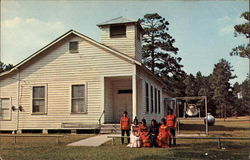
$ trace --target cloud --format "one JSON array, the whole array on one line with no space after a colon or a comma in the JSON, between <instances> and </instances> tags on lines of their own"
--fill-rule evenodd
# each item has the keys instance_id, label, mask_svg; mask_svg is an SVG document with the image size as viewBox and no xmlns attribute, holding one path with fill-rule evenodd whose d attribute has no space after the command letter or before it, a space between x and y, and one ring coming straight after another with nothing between
<instances>
[{"instance_id":1,"label":"cloud","mask_svg":"<svg viewBox=\"0 0 250 160\"><path fill-rule=\"evenodd\" d=\"M57 37L65 32L65 26L62 22L58 21L53 22L49 22L34 18L26 18L16 17L11 19L5 20L1 22L1 41L2 55L2 59L10 63L16 63L20 61L36 51L44 46ZM16 57L21 57L18 59L14 58Z\"/></svg>"},{"instance_id":2,"label":"cloud","mask_svg":"<svg viewBox=\"0 0 250 160\"><path fill-rule=\"evenodd\" d=\"M227 25L225 26L221 28L220 27L219 34L222 35L233 35L234 31L234 25Z\"/></svg>"},{"instance_id":3,"label":"cloud","mask_svg":"<svg viewBox=\"0 0 250 160\"><path fill-rule=\"evenodd\" d=\"M231 37L234 33L234 26L238 24L242 24L247 22L244 18L236 17L232 18L234 17L225 16L223 17L221 17L217 19L218 26L219 26L218 30L218 34L222 36L230 35Z\"/></svg>"},{"instance_id":4,"label":"cloud","mask_svg":"<svg viewBox=\"0 0 250 160\"><path fill-rule=\"evenodd\" d=\"M21 18L17 17L13 18L15 19L7 20L2 22L1 27L9 28L10 27L14 27L21 23Z\"/></svg>"},{"instance_id":5,"label":"cloud","mask_svg":"<svg viewBox=\"0 0 250 160\"><path fill-rule=\"evenodd\" d=\"M232 19L230 17L226 16L222 17L221 17L217 19L218 24L219 23L223 23L228 22Z\"/></svg>"},{"instance_id":6,"label":"cloud","mask_svg":"<svg viewBox=\"0 0 250 160\"><path fill-rule=\"evenodd\" d=\"M247 20L242 17L237 17L239 18L235 18L234 21L236 24L242 24L247 22Z\"/></svg>"}]
</instances>

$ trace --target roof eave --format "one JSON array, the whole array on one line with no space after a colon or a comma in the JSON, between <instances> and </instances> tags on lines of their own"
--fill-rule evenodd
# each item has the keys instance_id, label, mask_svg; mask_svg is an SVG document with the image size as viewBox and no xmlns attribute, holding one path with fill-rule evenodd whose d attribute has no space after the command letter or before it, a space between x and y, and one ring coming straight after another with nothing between
<instances>
[{"instance_id":1,"label":"roof eave","mask_svg":"<svg viewBox=\"0 0 250 160\"><path fill-rule=\"evenodd\" d=\"M129 24L138 24L138 22L136 21L132 22L125 22L117 23L103 24L97 24L98 27L108 26L112 25L116 25Z\"/></svg>"}]
</instances>

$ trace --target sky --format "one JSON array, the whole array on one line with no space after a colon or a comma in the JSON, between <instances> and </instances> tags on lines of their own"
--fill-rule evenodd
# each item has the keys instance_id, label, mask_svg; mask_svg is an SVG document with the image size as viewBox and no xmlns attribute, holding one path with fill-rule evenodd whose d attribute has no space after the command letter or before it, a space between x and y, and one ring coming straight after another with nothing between
<instances>
[{"instance_id":1,"label":"sky","mask_svg":"<svg viewBox=\"0 0 250 160\"><path fill-rule=\"evenodd\" d=\"M157 13L163 17L170 23L169 28L169 33L175 40L174 46L179 48L178 56L182 58L181 63L185 72L195 74L199 71L204 75L208 75L213 72L214 64L218 63L221 58L223 58L230 62L234 69L233 73L237 75L236 79L232 80L232 83L236 82L240 83L245 80L248 72L248 59L229 55L233 48L241 44L245 44L249 41L243 36L235 37L233 26L237 24L245 23L244 19L240 17L241 13L248 11L248 0L237 0L233 1L227 0L222 1L210 0L189 0L184 1L178 0L174 1L166 0L157 0L153 1L145 0L127 0L121 1L115 0L109 1L63 0L1 0L1 61L7 63L16 64L29 56L71 29L73 29L89 37L99 41L100 35L100 31L96 24L121 16L136 20L143 17L147 13Z\"/></svg>"}]
</instances>

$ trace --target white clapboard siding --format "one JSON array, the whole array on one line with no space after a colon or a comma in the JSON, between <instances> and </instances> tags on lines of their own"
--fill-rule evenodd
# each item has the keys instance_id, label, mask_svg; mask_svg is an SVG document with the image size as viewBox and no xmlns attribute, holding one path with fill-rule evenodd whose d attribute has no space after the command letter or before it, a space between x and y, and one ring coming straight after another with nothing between
<instances>
[{"instance_id":1,"label":"white clapboard siding","mask_svg":"<svg viewBox=\"0 0 250 160\"><path fill-rule=\"evenodd\" d=\"M22 86L20 103L24 108L24 112L20 113L19 129L41 129L45 128L50 129L54 129L61 128L61 123L97 123L102 111L102 78L106 75L112 76L127 75L132 75L132 64L125 60L101 48L78 37L72 37L71 39L67 39L45 52L46 55L38 56L26 65L20 68L21 86ZM71 114L71 108L70 89L72 84L86 84L87 88L87 100L88 114ZM47 95L47 115L32 115L31 111L32 101L32 85L46 85L48 90ZM79 41L79 53L69 53L69 41Z\"/></svg>"},{"instance_id":2,"label":"white clapboard siding","mask_svg":"<svg viewBox=\"0 0 250 160\"><path fill-rule=\"evenodd\" d=\"M102 43L126 54L131 57L135 58L135 30L136 30L135 26L131 24L127 24L126 29L126 37L118 38L110 38L109 26L105 26L101 28L101 43Z\"/></svg>"},{"instance_id":3,"label":"white clapboard siding","mask_svg":"<svg viewBox=\"0 0 250 160\"><path fill-rule=\"evenodd\" d=\"M13 111L11 110L11 106L15 106L16 107L18 106L17 101L17 87L18 85L16 79L17 78L16 74L10 74L10 75L2 77L1 76L0 83L0 98L10 98L10 102L11 102L10 106L11 118L10 120L0 120L0 130L15 130L16 126L16 121L17 111Z\"/></svg>"},{"instance_id":4,"label":"white clapboard siding","mask_svg":"<svg viewBox=\"0 0 250 160\"><path fill-rule=\"evenodd\" d=\"M137 74L138 80L137 85L138 84L137 88L138 92L140 90L139 87L141 87L141 91L142 90L139 96L140 96L140 99L136 99L140 102L137 103L140 104L137 109L138 111L138 117L139 121L144 117L149 125L150 123L150 122L153 118L159 121L163 118L164 114L163 103L162 88L162 84L154 78L151 74L147 73L143 70L141 68L137 67ZM159 114L157 109L157 113L155 113L155 111L152 114L151 111L151 100L149 100L149 111L147 114L146 109L146 96L145 87L145 83L146 81L149 85L149 98L151 94L150 86L151 86L152 84L153 88L157 88L157 90L160 90L161 100L161 110ZM153 109L155 110L155 108Z\"/></svg>"}]
</instances>

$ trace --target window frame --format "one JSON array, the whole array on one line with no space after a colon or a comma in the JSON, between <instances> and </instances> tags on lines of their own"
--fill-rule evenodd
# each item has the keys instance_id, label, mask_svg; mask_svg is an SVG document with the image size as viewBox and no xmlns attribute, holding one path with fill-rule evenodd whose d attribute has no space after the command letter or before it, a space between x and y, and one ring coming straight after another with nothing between
<instances>
[{"instance_id":1,"label":"window frame","mask_svg":"<svg viewBox=\"0 0 250 160\"><path fill-rule=\"evenodd\" d=\"M146 113L149 113L150 108L149 99L150 99L149 96L149 82L148 84L145 80L145 103L146 109Z\"/></svg>"},{"instance_id":2,"label":"window frame","mask_svg":"<svg viewBox=\"0 0 250 160\"><path fill-rule=\"evenodd\" d=\"M112 38L121 38L126 37L127 33L127 26L123 24L119 24L121 25L110 25L109 28L109 37ZM116 28L120 27L121 27L121 26L125 28L125 30L124 34L114 34L116 35L112 34L112 28L118 27Z\"/></svg>"},{"instance_id":3,"label":"window frame","mask_svg":"<svg viewBox=\"0 0 250 160\"><path fill-rule=\"evenodd\" d=\"M150 85L150 94L151 108L151 113L155 112L154 111L154 92L153 85Z\"/></svg>"},{"instance_id":4,"label":"window frame","mask_svg":"<svg viewBox=\"0 0 250 160\"><path fill-rule=\"evenodd\" d=\"M161 111L161 92L162 91L158 90L158 112L160 115Z\"/></svg>"},{"instance_id":5,"label":"window frame","mask_svg":"<svg viewBox=\"0 0 250 160\"><path fill-rule=\"evenodd\" d=\"M12 119L12 108L11 110L12 102L12 98L10 97L1 97L0 100L5 99L9 99L9 107L4 109L2 109L2 106L0 109L1 110L9 110L9 118L5 119L4 120L2 116L0 119L0 121L11 121ZM2 114L1 111L0 112L0 114Z\"/></svg>"},{"instance_id":6,"label":"window frame","mask_svg":"<svg viewBox=\"0 0 250 160\"><path fill-rule=\"evenodd\" d=\"M154 103L155 107L154 105L155 109L154 111L155 111L156 114L158 111L158 98L157 94L158 96L157 92L157 88L154 88Z\"/></svg>"},{"instance_id":7,"label":"window frame","mask_svg":"<svg viewBox=\"0 0 250 160\"><path fill-rule=\"evenodd\" d=\"M69 53L79 53L79 41L70 41L69 44ZM71 47L72 42L73 43L77 43L77 49L76 50L72 50Z\"/></svg>"},{"instance_id":8,"label":"window frame","mask_svg":"<svg viewBox=\"0 0 250 160\"><path fill-rule=\"evenodd\" d=\"M88 94L87 89L88 91L87 86L88 88L87 82L78 82L74 83L71 83L69 87L70 89L69 97L70 105L70 114L74 115L81 114L88 114ZM84 104L86 108L86 111L84 112L72 112L72 108L73 102L72 104L73 99L72 99L73 97L72 96L73 86L77 86L75 85L84 85L85 90L84 93L85 97L84 98Z\"/></svg>"},{"instance_id":9,"label":"window frame","mask_svg":"<svg viewBox=\"0 0 250 160\"><path fill-rule=\"evenodd\" d=\"M35 84L37 85L33 85L31 91L31 115L47 115L48 113L48 84ZM33 91L34 87L44 87L44 95L45 93L44 98L44 112L33 112L33 95L34 95Z\"/></svg>"}]
</instances>

